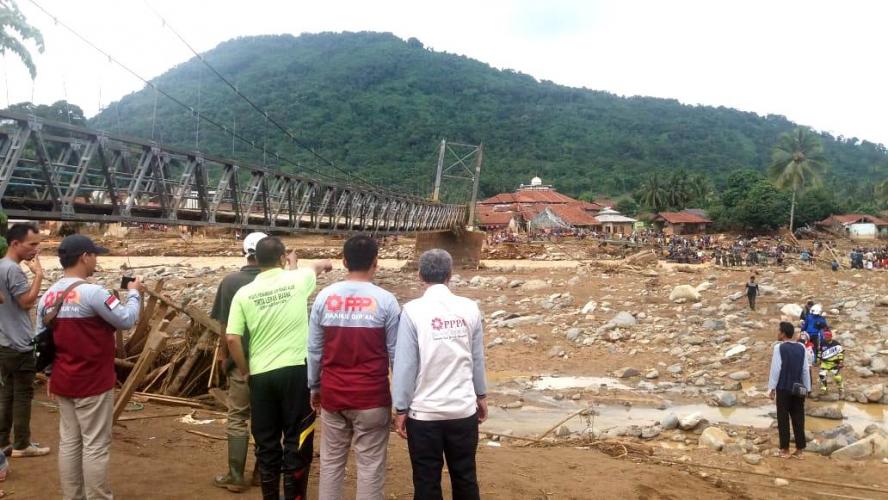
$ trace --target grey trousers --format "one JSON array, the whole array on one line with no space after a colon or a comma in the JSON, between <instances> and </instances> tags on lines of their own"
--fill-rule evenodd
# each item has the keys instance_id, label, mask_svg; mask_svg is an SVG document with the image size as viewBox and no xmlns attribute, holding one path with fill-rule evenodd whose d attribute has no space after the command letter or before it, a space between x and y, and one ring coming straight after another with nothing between
<instances>
[{"instance_id":1,"label":"grey trousers","mask_svg":"<svg viewBox=\"0 0 888 500\"><path fill-rule=\"evenodd\" d=\"M99 395L82 398L72 398L58 397L60 421L59 468L63 496L64 500L77 500L112 499L108 475L112 434L114 391L111 390Z\"/></svg>"},{"instance_id":2,"label":"grey trousers","mask_svg":"<svg viewBox=\"0 0 888 500\"><path fill-rule=\"evenodd\" d=\"M347 410L336 412L321 411L321 437L320 460L319 500L340 500L343 496L343 481L350 447L354 448L357 465L357 500L383 500L383 492L391 416L391 407L382 407L364 410Z\"/></svg>"},{"instance_id":3,"label":"grey trousers","mask_svg":"<svg viewBox=\"0 0 888 500\"><path fill-rule=\"evenodd\" d=\"M227 436L232 437L248 437L250 434L248 422L250 418L250 390L247 382L237 369L229 371L228 378L229 383L228 396L227 430Z\"/></svg>"}]
</instances>

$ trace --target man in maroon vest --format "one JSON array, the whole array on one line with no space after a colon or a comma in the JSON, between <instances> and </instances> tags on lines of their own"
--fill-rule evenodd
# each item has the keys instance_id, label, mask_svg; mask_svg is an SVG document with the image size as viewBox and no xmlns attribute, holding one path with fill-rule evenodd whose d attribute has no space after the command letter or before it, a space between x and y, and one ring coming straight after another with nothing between
<instances>
[{"instance_id":1,"label":"man in maroon vest","mask_svg":"<svg viewBox=\"0 0 888 500\"><path fill-rule=\"evenodd\" d=\"M115 331L133 328L139 317L141 283L138 279L130 283L123 302L100 286L86 281L95 272L98 255L108 253L107 249L95 245L91 239L81 235L71 235L62 241L58 250L60 262L64 272L63 278L50 287L40 300L37 313L39 331L45 330L44 317L61 300L62 304L52 328L56 351L51 370L48 391L58 400L60 419L59 463L60 479L64 498L113 499L108 479L116 375L114 366L115 350Z\"/></svg>"}]
</instances>

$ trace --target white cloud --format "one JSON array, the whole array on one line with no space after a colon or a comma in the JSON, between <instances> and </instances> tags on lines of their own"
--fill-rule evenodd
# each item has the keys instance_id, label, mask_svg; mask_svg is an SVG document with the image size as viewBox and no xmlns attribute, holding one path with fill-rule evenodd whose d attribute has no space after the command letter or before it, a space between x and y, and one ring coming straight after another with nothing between
<instances>
[{"instance_id":1,"label":"white cloud","mask_svg":"<svg viewBox=\"0 0 888 500\"><path fill-rule=\"evenodd\" d=\"M457 0L445 3L412 1L244 1L148 0L198 51L205 51L230 38L247 35L328 31L390 31L404 38L414 36L436 50L467 55L500 68L510 68L562 84L609 91L624 95L645 95L674 98L689 104L723 105L764 114L775 113L831 133L888 143L888 100L884 99L885 61L882 24L888 17L888 3L851 0L839 3L816 0L749 1L624 1L592 2L560 0L545 2L528 0L476 2ZM66 97L92 114L104 106L143 85L55 24L28 0L18 0L21 9L46 37L46 52L36 57L39 78L32 84L23 66L8 53L2 65L9 103L32 99L45 104ZM38 0L45 8L148 79L189 58L191 54L151 12L145 2L133 0ZM6 95L0 93L0 103L6 104Z\"/></svg>"}]
</instances>

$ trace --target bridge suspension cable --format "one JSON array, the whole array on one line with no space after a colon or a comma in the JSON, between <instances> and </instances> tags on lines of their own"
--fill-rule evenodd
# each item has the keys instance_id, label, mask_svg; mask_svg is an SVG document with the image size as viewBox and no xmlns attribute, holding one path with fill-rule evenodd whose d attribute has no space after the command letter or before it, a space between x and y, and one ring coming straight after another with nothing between
<instances>
[{"instance_id":1,"label":"bridge suspension cable","mask_svg":"<svg viewBox=\"0 0 888 500\"><path fill-rule=\"evenodd\" d=\"M351 173L339 167L331 160L322 155L299 139L284 126L247 96L235 85L210 64L206 60L157 10L153 8L147 0L144 0L145 5L161 20L163 26L168 29L210 70L238 96L250 105L250 107L265 118L266 122L271 124L282 132L295 144L299 147L305 150L324 163L347 176L347 178L354 178L372 188L380 188L369 181L354 173Z\"/></svg>"},{"instance_id":2,"label":"bridge suspension cable","mask_svg":"<svg viewBox=\"0 0 888 500\"><path fill-rule=\"evenodd\" d=\"M99 47L83 35L67 24L60 20L35 0L28 0L39 10L52 19L54 23L62 27L84 43L101 54L153 90L183 108L189 111L192 115L196 115L196 109L162 89L154 83L142 76L113 56ZM281 162L292 164L302 169L333 180L339 182L348 181L306 166L294 160L287 158L276 152L269 153ZM255 141L249 139L230 130L224 125L202 114L198 117L207 123L249 145L254 149L256 148ZM33 93L33 81L32 83L32 95Z\"/></svg>"}]
</instances>

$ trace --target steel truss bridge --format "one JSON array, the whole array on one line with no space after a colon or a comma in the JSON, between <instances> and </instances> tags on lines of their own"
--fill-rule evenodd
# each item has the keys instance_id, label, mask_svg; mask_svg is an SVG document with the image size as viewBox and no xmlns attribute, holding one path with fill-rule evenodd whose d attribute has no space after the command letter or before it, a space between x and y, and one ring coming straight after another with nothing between
<instances>
[{"instance_id":1,"label":"steel truss bridge","mask_svg":"<svg viewBox=\"0 0 888 500\"><path fill-rule=\"evenodd\" d=\"M288 232L361 231L379 233L427 232L463 228L467 222L467 206L440 203L383 189L284 173L232 160L164 146L151 141L116 136L64 123L43 120L31 115L0 111L0 208L11 218L87 222L206 226Z\"/></svg>"}]
</instances>

